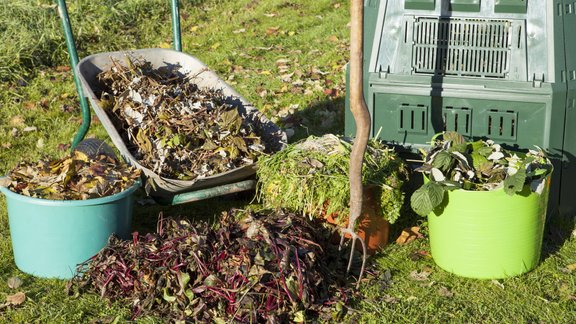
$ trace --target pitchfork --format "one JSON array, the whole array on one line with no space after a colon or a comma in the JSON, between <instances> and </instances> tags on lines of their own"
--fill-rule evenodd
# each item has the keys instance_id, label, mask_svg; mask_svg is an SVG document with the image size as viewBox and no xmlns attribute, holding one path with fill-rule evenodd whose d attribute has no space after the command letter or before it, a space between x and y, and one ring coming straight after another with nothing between
<instances>
[{"instance_id":1,"label":"pitchfork","mask_svg":"<svg viewBox=\"0 0 576 324\"><path fill-rule=\"evenodd\" d=\"M347 227L341 229L341 238L339 248L341 251L346 234L351 236L352 241L350 255L347 270L348 273L351 267L353 258L356 241L359 240L362 246L362 264L358 278L357 287L359 286L365 267L367 255L366 245L363 239L357 235L355 230L357 221L361 214L363 201L362 168L364 156L367 146L371 124L371 120L368 109L363 96L363 72L362 68L363 54L362 44L363 38L363 0L351 0L351 22L350 55L349 72L350 70L349 87L350 108L354 118L356 126L356 135L351 153L349 169L350 195L350 212L349 221Z\"/></svg>"}]
</instances>

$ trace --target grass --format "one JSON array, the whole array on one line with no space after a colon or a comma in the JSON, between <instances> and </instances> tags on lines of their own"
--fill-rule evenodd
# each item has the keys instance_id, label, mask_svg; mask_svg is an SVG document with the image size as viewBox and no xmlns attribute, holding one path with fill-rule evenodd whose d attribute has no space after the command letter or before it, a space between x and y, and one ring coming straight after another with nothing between
<instances>
[{"instance_id":1,"label":"grass","mask_svg":"<svg viewBox=\"0 0 576 324\"><path fill-rule=\"evenodd\" d=\"M343 133L344 66L348 58L348 2L341 0L265 0L207 0L203 1L184 1L181 10L184 51L200 59L226 79L241 94L281 125L294 132L293 141L311 134ZM390 244L381 254L373 258L378 280L362 287L361 293L365 298L352 304L346 321L371 322L517 322L576 323L576 276L566 268L576 263L576 238L570 235L575 226L573 218L558 218L546 230L543 261L537 269L525 275L495 282L460 278L441 270L428 257L417 257L419 251L429 251L427 239L420 239L407 245ZM37 159L42 156L62 156L72 139L81 119L71 72L66 70L67 58L57 15L50 0L34 1L14 0L0 5L0 32L7 36L0 46L0 114L0 174L4 174L22 159ZM93 53L132 48L169 47L171 40L168 5L164 0L107 0L98 2L68 1L73 26L77 39L80 57ZM17 291L7 287L6 280L14 275L23 279L22 289L29 299L19 307L0 310L0 323L43 322L57 323L126 320L130 310L119 304L109 304L95 295L65 296L65 282L35 278L22 273L14 266L5 199L1 197L0 206L0 302ZM172 207L136 205L134 228L142 232L153 228L159 213L215 220L221 211L234 207L244 207L252 197L243 194ZM422 220L408 217L393 228L393 239L404 226L425 225ZM106 139L106 133L95 118L88 135ZM430 271L428 279L421 281L414 280L409 273L416 271ZM160 319L146 318L138 320L144 323L160 322Z\"/></svg>"}]
</instances>

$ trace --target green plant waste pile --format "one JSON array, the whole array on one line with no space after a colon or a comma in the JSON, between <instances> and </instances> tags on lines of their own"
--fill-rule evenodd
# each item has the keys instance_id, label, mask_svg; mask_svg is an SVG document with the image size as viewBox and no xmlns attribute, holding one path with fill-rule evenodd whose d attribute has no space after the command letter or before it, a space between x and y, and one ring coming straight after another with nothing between
<instances>
[{"instance_id":1,"label":"green plant waste pile","mask_svg":"<svg viewBox=\"0 0 576 324\"><path fill-rule=\"evenodd\" d=\"M4 186L16 193L30 197L55 200L83 200L108 196L121 192L127 188L131 187L140 175L140 171L107 155L101 155L91 158L80 152L76 151L69 156L53 160L43 159L35 163L21 162L1 181L0 185Z\"/></svg>"},{"instance_id":2,"label":"green plant waste pile","mask_svg":"<svg viewBox=\"0 0 576 324\"><path fill-rule=\"evenodd\" d=\"M525 185L529 185L532 191L540 194L544 188L546 177L551 173L553 168L551 163L541 148L531 149L527 153L513 152L505 149L500 145L491 140L480 140L468 143L460 133L447 131L441 134L441 138L435 138L429 153L423 152L425 160L423 165L415 171L423 172L429 181L416 190L411 198L411 205L414 211L422 216L426 216L443 203L446 191L457 189L480 191L494 190L502 188L507 194L512 195L521 192Z\"/></svg>"},{"instance_id":3,"label":"green plant waste pile","mask_svg":"<svg viewBox=\"0 0 576 324\"><path fill-rule=\"evenodd\" d=\"M284 207L311 216L336 215L339 223L345 222L349 212L348 204L350 195L348 174L352 140L328 134L321 137L312 136L305 140L291 145L287 148L273 155L261 158L258 162L257 174L259 178L258 195L265 207L270 208ZM363 185L377 190L375 196L381 206L382 215L392 224L400 215L404 200L404 194L402 187L407 178L406 166L392 149L374 139L369 142L363 164Z\"/></svg>"},{"instance_id":4,"label":"green plant waste pile","mask_svg":"<svg viewBox=\"0 0 576 324\"><path fill-rule=\"evenodd\" d=\"M332 313L334 309L343 309L343 305L352 292L342 276L335 271L338 267L331 256L336 254L337 247L328 242L326 233L322 234L321 227L302 216L280 211L264 214L257 214L250 212L231 211L222 215L219 229L213 229L206 223L192 224L186 220L160 217L156 233L141 235L135 232L131 241L122 241L112 237L107 247L85 264L79 267L81 274L69 282L69 294L91 291L113 300L123 300L133 307L133 318L146 314L160 317L166 320L190 320L202 322L301 322L312 319L328 321L339 313Z\"/></svg>"},{"instance_id":5,"label":"green plant waste pile","mask_svg":"<svg viewBox=\"0 0 576 324\"><path fill-rule=\"evenodd\" d=\"M237 108L228 102L231 98L226 97L221 90L200 88L175 68L154 69L149 61L133 60L127 57L127 67L113 60L111 69L100 73L98 77L104 89L101 95L101 105L114 122L116 128L139 163L161 176L173 179L187 180L214 175L247 165L253 164L259 156L268 150L265 143L258 134L258 125L241 116Z\"/></svg>"}]
</instances>

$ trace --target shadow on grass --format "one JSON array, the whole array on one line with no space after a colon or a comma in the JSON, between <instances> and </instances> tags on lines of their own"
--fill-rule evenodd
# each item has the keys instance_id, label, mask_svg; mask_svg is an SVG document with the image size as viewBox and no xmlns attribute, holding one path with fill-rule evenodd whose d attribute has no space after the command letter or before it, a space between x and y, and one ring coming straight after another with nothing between
<instances>
[{"instance_id":1,"label":"shadow on grass","mask_svg":"<svg viewBox=\"0 0 576 324\"><path fill-rule=\"evenodd\" d=\"M292 143L306 138L309 136L321 136L329 133L339 135L344 134L344 114L345 104L344 97L338 97L331 99L326 99L315 102L310 106L299 110L283 119L282 124L287 128L293 128L294 134L288 141Z\"/></svg>"},{"instance_id":2,"label":"shadow on grass","mask_svg":"<svg viewBox=\"0 0 576 324\"><path fill-rule=\"evenodd\" d=\"M576 228L576 218L574 215L560 214L552 217L545 227L543 240L541 261L543 261L557 253L565 243L569 240L572 235L572 233Z\"/></svg>"}]
</instances>

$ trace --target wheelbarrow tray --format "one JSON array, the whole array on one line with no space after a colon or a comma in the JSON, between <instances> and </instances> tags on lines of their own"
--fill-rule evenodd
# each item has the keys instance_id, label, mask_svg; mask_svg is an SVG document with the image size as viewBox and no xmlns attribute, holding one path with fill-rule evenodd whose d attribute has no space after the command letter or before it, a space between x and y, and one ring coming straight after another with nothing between
<instances>
[{"instance_id":1,"label":"wheelbarrow tray","mask_svg":"<svg viewBox=\"0 0 576 324\"><path fill-rule=\"evenodd\" d=\"M204 64L194 57L184 53L168 49L156 49L155 48L113 52L108 52L91 55L81 60L76 68L83 87L84 94L89 100L94 111L110 137L113 143L127 161L142 171L148 184L147 186L150 196L168 197L176 194L228 184L243 180L255 174L255 164L246 165L218 174L187 181L162 177L150 169L141 165L128 149L121 136L109 117L100 104L100 96L104 88L97 78L98 74L111 68L113 60L120 64L126 64L125 56L149 61L155 69L171 65L177 65L181 73L187 76L201 88L221 89L224 95L229 98L230 103L237 107L241 117L253 124L258 134L269 148L273 151L279 151L287 144L286 135L279 127L269 120L251 104L220 78Z\"/></svg>"}]
</instances>

